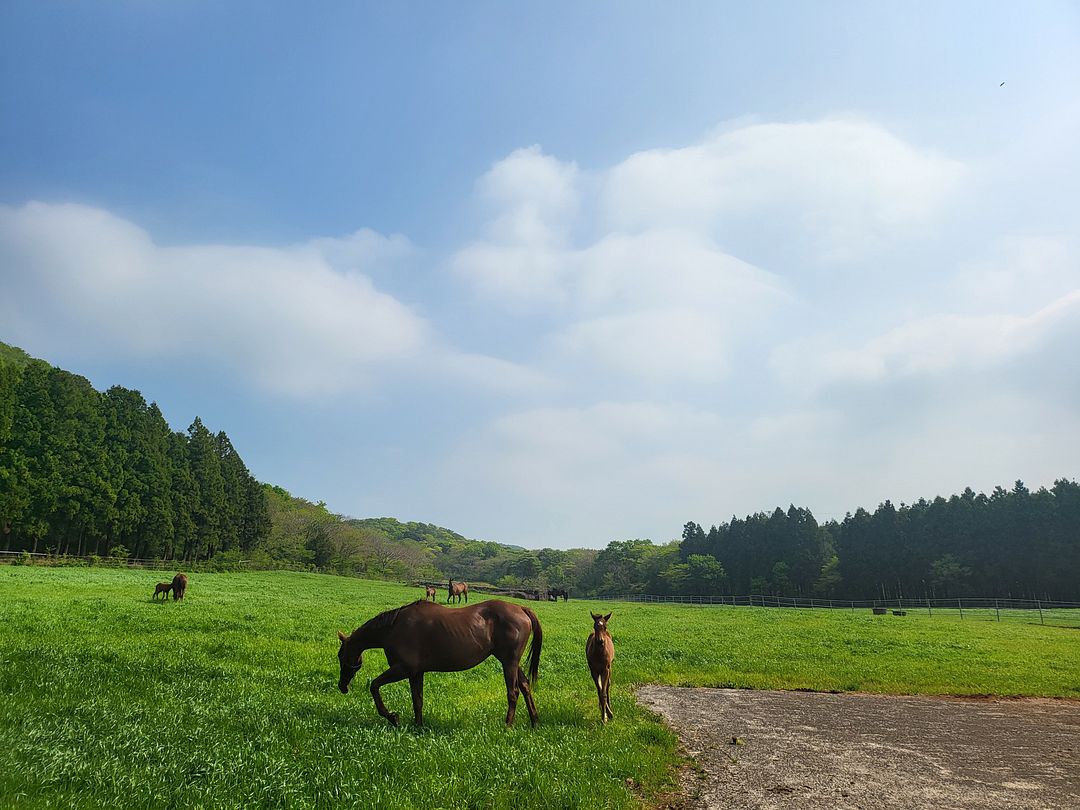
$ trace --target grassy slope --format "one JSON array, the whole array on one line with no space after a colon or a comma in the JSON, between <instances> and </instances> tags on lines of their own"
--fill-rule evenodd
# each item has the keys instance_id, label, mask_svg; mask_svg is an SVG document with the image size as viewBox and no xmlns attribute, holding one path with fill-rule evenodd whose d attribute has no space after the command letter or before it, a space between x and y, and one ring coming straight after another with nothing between
<instances>
[{"instance_id":1,"label":"grassy slope","mask_svg":"<svg viewBox=\"0 0 1080 810\"><path fill-rule=\"evenodd\" d=\"M184 604L150 602L154 572L0 567L0 805L24 807L251 807L361 805L385 807L614 807L635 805L637 785L650 793L664 788L676 756L672 736L631 703L629 682L932 693L1080 695L1080 651L1076 629L863 614L585 603L535 604L546 633L537 699L542 727L530 731L523 705L514 730L502 728L505 700L499 667L490 661L466 673L428 675L425 697L426 730L391 729L378 717L363 685L385 665L380 652L368 653L355 690L343 697L337 690L336 629L350 630L377 612L417 597L417 591L386 583L291 573L195 574ZM612 630L617 646L613 725L601 729L583 654L590 609L613 609ZM405 718L411 711L405 683L385 688L386 703Z\"/></svg>"}]
</instances>

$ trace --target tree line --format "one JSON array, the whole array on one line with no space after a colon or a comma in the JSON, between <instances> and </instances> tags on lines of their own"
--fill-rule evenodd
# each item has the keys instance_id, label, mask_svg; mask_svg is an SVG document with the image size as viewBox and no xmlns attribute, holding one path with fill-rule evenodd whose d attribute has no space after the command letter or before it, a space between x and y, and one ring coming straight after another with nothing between
<instances>
[{"instance_id":1,"label":"tree line","mask_svg":"<svg viewBox=\"0 0 1080 810\"><path fill-rule=\"evenodd\" d=\"M724 569L719 592L834 597L846 599L954 597L978 595L1080 601L1080 484L1061 478L1053 486L1032 492L1019 480L1010 491L998 486L989 496L967 488L961 494L897 506L886 500L871 513L861 507L841 520L819 525L809 510L793 507L732 519L707 531L695 523L685 524L679 557L686 562L698 555L710 555Z\"/></svg>"},{"instance_id":2,"label":"tree line","mask_svg":"<svg viewBox=\"0 0 1080 810\"><path fill-rule=\"evenodd\" d=\"M140 392L116 386L100 393L86 379L32 358L16 348L0 344L0 546L5 550L193 561L205 560L223 553L238 556L261 544L271 531L266 493L250 472L224 432L212 433L197 416L186 432L173 432L155 403L147 403Z\"/></svg>"},{"instance_id":3,"label":"tree line","mask_svg":"<svg viewBox=\"0 0 1080 810\"><path fill-rule=\"evenodd\" d=\"M684 524L681 538L658 544L644 538L611 542L603 549L528 549L469 538L436 525L385 518L351 519L253 478L224 432L212 434L197 417L185 433L171 430L157 406L119 385L99 394L88 381L0 343L0 546L4 549L202 561L251 562L383 579L456 579L518 589L566 588L580 597L647 593L676 596L761 594L846 599L999 596L1080 601L1080 485L1066 478L1032 492L1018 480L1010 491L999 487L987 496L967 488L960 494L896 506L889 501L820 524L807 508L773 509L703 528L693 521Z\"/></svg>"}]
</instances>

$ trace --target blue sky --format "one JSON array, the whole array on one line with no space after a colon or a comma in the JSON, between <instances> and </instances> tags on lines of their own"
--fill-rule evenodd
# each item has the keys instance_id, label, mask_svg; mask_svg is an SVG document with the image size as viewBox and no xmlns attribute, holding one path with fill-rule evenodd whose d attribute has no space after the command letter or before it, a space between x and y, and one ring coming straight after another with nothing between
<instances>
[{"instance_id":1,"label":"blue sky","mask_svg":"<svg viewBox=\"0 0 1080 810\"><path fill-rule=\"evenodd\" d=\"M589 4L320 4L315 11L284 4L8 2L0 14L0 339L88 377L100 388L122 383L155 400L177 430L197 416L228 433L255 475L346 514L436 522L471 536L531 546L603 545L612 539L677 537L686 519L706 524L792 502L834 518L853 508L1026 480L1033 487L1080 474L1080 245L1080 11L1071 3Z\"/></svg>"}]
</instances>

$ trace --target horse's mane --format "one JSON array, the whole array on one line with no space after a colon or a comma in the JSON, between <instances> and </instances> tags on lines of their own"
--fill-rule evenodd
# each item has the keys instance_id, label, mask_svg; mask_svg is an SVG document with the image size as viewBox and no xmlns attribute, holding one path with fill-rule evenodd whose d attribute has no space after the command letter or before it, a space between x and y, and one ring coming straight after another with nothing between
<instances>
[{"instance_id":1,"label":"horse's mane","mask_svg":"<svg viewBox=\"0 0 1080 810\"><path fill-rule=\"evenodd\" d=\"M357 632L371 632L383 630L390 628L395 622L402 611L412 607L416 604L427 604L422 600L418 600L403 606L380 613L375 616L363 624Z\"/></svg>"}]
</instances>

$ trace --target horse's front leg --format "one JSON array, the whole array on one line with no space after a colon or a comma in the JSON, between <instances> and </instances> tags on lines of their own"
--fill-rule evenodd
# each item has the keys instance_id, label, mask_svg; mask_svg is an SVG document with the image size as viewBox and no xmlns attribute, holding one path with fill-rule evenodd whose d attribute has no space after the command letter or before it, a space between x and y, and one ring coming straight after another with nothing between
<instances>
[{"instance_id":1,"label":"horse's front leg","mask_svg":"<svg viewBox=\"0 0 1080 810\"><path fill-rule=\"evenodd\" d=\"M423 722L423 672L409 677L414 713L414 722L417 727L422 726Z\"/></svg>"},{"instance_id":2,"label":"horse's front leg","mask_svg":"<svg viewBox=\"0 0 1080 810\"><path fill-rule=\"evenodd\" d=\"M386 671L372 681L370 688L378 713L390 722L393 726L398 726L398 714L388 711L381 697L380 690L381 686L400 681L408 677L395 667L392 667Z\"/></svg>"},{"instance_id":3,"label":"horse's front leg","mask_svg":"<svg viewBox=\"0 0 1080 810\"><path fill-rule=\"evenodd\" d=\"M593 673L594 682L597 690L599 711L601 715L601 723L607 723L607 717L605 701L605 693L603 676L603 672L594 670Z\"/></svg>"}]
</instances>

